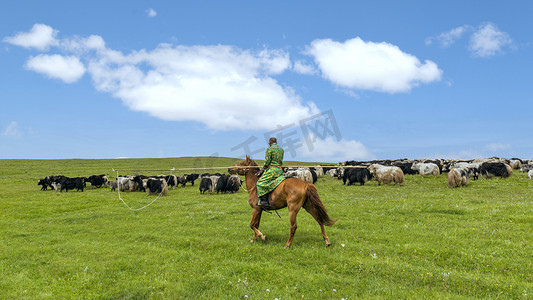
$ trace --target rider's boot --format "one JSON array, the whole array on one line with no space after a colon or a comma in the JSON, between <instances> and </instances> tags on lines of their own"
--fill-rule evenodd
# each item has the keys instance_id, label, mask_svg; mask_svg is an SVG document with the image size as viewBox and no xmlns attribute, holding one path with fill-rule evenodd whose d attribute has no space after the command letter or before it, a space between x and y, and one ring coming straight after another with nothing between
<instances>
[{"instance_id":1,"label":"rider's boot","mask_svg":"<svg viewBox=\"0 0 533 300\"><path fill-rule=\"evenodd\" d=\"M269 194L266 194L259 197L259 201L258 205L262 208L264 209L268 209L270 206L268 198Z\"/></svg>"}]
</instances>

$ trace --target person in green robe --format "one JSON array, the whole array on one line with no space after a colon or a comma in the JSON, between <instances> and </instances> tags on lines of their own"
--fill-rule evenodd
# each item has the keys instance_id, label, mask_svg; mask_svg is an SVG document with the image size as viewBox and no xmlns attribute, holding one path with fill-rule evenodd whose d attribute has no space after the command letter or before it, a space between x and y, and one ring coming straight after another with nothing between
<instances>
[{"instance_id":1,"label":"person in green robe","mask_svg":"<svg viewBox=\"0 0 533 300\"><path fill-rule=\"evenodd\" d=\"M264 209L266 209L270 206L268 198L270 193L285 179L283 175L282 165L284 153L284 151L281 147L277 145L277 140L274 136L269 139L269 147L266 151L265 158L265 162L263 168L264 172L257 182L256 186L258 193L259 201L258 205Z\"/></svg>"}]
</instances>

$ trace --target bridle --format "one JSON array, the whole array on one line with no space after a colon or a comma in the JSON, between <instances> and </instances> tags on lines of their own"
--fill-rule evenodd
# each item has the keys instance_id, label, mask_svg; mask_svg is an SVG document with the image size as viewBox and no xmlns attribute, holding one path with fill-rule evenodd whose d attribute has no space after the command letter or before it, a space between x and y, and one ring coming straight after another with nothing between
<instances>
[{"instance_id":1,"label":"bridle","mask_svg":"<svg viewBox=\"0 0 533 300\"><path fill-rule=\"evenodd\" d=\"M235 165L231 167L236 169L235 170L234 172L239 175L244 176L250 171L255 168L259 170L259 171L261 170L259 166L247 166ZM249 190L244 189L244 185L241 185L241 188L248 193L249 193L255 189L256 189L256 185ZM239 170L237 172L237 169L241 169ZM243 172L238 172L241 171Z\"/></svg>"}]
</instances>

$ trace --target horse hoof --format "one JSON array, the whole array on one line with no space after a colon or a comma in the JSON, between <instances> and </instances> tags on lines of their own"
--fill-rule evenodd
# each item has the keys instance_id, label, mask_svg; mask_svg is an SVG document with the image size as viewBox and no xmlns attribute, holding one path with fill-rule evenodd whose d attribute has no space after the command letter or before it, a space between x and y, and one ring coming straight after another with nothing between
<instances>
[{"instance_id":1,"label":"horse hoof","mask_svg":"<svg viewBox=\"0 0 533 300\"><path fill-rule=\"evenodd\" d=\"M327 247L331 246L332 243L328 241L327 243L326 241L326 245Z\"/></svg>"},{"instance_id":2,"label":"horse hoof","mask_svg":"<svg viewBox=\"0 0 533 300\"><path fill-rule=\"evenodd\" d=\"M267 242L267 238L265 234L264 236L261 237L264 242L266 243Z\"/></svg>"}]
</instances>

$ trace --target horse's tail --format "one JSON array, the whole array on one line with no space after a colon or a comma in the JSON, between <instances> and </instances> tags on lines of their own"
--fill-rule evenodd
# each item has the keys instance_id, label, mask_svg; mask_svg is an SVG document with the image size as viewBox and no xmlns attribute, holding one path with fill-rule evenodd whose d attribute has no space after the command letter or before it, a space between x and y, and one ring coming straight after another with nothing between
<instances>
[{"instance_id":1,"label":"horse's tail","mask_svg":"<svg viewBox=\"0 0 533 300\"><path fill-rule=\"evenodd\" d=\"M308 184L306 188L306 200L304 204L304 208L315 218L318 223L327 226L331 226L337 222L338 219L332 220L327 213L327 209L324 206L318 194L316 187L312 184Z\"/></svg>"}]
</instances>

